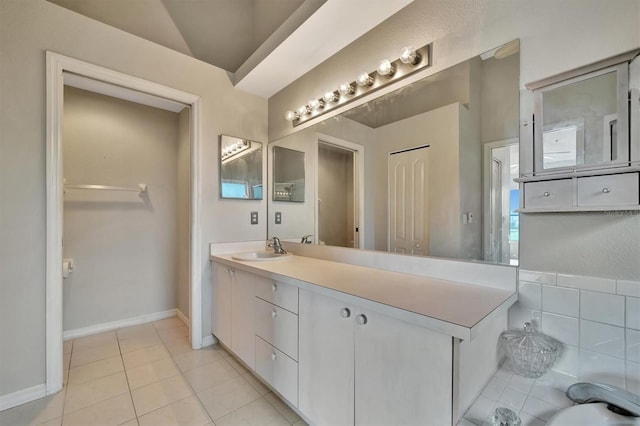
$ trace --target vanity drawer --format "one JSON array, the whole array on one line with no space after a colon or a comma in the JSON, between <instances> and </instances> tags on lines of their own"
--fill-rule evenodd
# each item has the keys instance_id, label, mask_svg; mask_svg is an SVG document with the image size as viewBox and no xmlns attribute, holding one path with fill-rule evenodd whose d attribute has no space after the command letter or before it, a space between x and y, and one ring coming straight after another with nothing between
<instances>
[{"instance_id":1,"label":"vanity drawer","mask_svg":"<svg viewBox=\"0 0 640 426\"><path fill-rule=\"evenodd\" d=\"M260 376L293 405L297 407L298 403L298 363L256 335L256 371Z\"/></svg>"},{"instance_id":2,"label":"vanity drawer","mask_svg":"<svg viewBox=\"0 0 640 426\"><path fill-rule=\"evenodd\" d=\"M627 174L608 175L578 178L578 206L604 206L627 205L635 205L639 204L640 184L639 173L625 173Z\"/></svg>"},{"instance_id":3,"label":"vanity drawer","mask_svg":"<svg viewBox=\"0 0 640 426\"><path fill-rule=\"evenodd\" d=\"M298 356L298 316L286 310L258 298L255 298L255 334L259 336L291 357L297 360Z\"/></svg>"},{"instance_id":4,"label":"vanity drawer","mask_svg":"<svg viewBox=\"0 0 640 426\"><path fill-rule=\"evenodd\" d=\"M290 311L294 313L298 313L298 287L285 283L274 281L264 282L256 285L256 296L260 298Z\"/></svg>"},{"instance_id":5,"label":"vanity drawer","mask_svg":"<svg viewBox=\"0 0 640 426\"><path fill-rule=\"evenodd\" d=\"M573 208L572 179L562 179L560 180L554 180L524 183L524 208L530 209L539 208Z\"/></svg>"}]
</instances>

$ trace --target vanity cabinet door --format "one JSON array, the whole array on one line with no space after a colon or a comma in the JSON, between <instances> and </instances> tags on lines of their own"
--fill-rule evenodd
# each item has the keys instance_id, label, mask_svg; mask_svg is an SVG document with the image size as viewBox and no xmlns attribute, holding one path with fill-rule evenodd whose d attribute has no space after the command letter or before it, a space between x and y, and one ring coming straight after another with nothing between
<instances>
[{"instance_id":1,"label":"vanity cabinet door","mask_svg":"<svg viewBox=\"0 0 640 426\"><path fill-rule=\"evenodd\" d=\"M452 358L453 344L450 336L431 331L378 313L373 313L356 308L355 320L355 425L438 425L451 424L452 390Z\"/></svg>"},{"instance_id":2,"label":"vanity cabinet door","mask_svg":"<svg viewBox=\"0 0 640 426\"><path fill-rule=\"evenodd\" d=\"M256 284L266 279L262 277L236 269L234 275L232 290L231 307L231 347L234 353L252 369L255 369L255 335L254 314L255 288Z\"/></svg>"},{"instance_id":3,"label":"vanity cabinet door","mask_svg":"<svg viewBox=\"0 0 640 426\"><path fill-rule=\"evenodd\" d=\"M231 347L231 304L233 268L214 262L212 265L212 332L218 340L228 347Z\"/></svg>"},{"instance_id":4,"label":"vanity cabinet door","mask_svg":"<svg viewBox=\"0 0 640 426\"><path fill-rule=\"evenodd\" d=\"M353 308L339 301L300 288L299 293L299 391L298 408L313 424L324 425L348 425L354 423L354 333Z\"/></svg>"}]
</instances>

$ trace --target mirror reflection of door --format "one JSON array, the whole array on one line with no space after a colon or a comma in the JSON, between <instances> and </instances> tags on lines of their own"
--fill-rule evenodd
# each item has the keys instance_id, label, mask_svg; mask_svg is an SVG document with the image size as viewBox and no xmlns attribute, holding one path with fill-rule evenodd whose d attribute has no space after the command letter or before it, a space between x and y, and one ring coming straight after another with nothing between
<instances>
[{"instance_id":1,"label":"mirror reflection of door","mask_svg":"<svg viewBox=\"0 0 640 426\"><path fill-rule=\"evenodd\" d=\"M519 147L517 139L493 142L485 144L485 216L486 220L484 233L485 245L485 260L498 263L518 265L519 215L516 211L519 204L519 191L518 184L513 180L519 176Z\"/></svg>"},{"instance_id":2,"label":"mirror reflection of door","mask_svg":"<svg viewBox=\"0 0 640 426\"><path fill-rule=\"evenodd\" d=\"M319 140L318 145L318 171L317 230L318 236L317 241L322 244L345 247L359 247L358 226L358 216L357 175L356 171L357 163L355 159L356 153L352 150Z\"/></svg>"},{"instance_id":3,"label":"mirror reflection of door","mask_svg":"<svg viewBox=\"0 0 640 426\"><path fill-rule=\"evenodd\" d=\"M388 183L389 193L388 197L389 219L388 227L389 237L389 252L425 256L429 256L429 146L427 145L390 153L388 159Z\"/></svg>"}]
</instances>

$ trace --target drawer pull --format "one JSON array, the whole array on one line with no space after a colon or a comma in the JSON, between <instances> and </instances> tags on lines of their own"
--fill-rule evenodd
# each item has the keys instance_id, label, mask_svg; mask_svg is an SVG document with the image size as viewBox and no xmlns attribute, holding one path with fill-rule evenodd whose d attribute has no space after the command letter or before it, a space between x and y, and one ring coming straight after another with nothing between
<instances>
[{"instance_id":1,"label":"drawer pull","mask_svg":"<svg viewBox=\"0 0 640 426\"><path fill-rule=\"evenodd\" d=\"M277 290L277 284L272 284L271 288L272 290L272 292L276 292Z\"/></svg>"},{"instance_id":2,"label":"drawer pull","mask_svg":"<svg viewBox=\"0 0 640 426\"><path fill-rule=\"evenodd\" d=\"M277 358L277 354L276 352L272 352L271 357L271 359L275 361Z\"/></svg>"},{"instance_id":3,"label":"drawer pull","mask_svg":"<svg viewBox=\"0 0 640 426\"><path fill-rule=\"evenodd\" d=\"M272 318L276 318L277 316L277 312L275 309L271 311L271 314Z\"/></svg>"},{"instance_id":4,"label":"drawer pull","mask_svg":"<svg viewBox=\"0 0 640 426\"><path fill-rule=\"evenodd\" d=\"M611 192L610 188L606 187L602 189L602 192L605 193L609 193Z\"/></svg>"},{"instance_id":5,"label":"drawer pull","mask_svg":"<svg viewBox=\"0 0 640 426\"><path fill-rule=\"evenodd\" d=\"M365 315L361 314L357 316L356 320L359 325L363 325L367 324L368 319L367 318Z\"/></svg>"},{"instance_id":6,"label":"drawer pull","mask_svg":"<svg viewBox=\"0 0 640 426\"><path fill-rule=\"evenodd\" d=\"M340 314L342 318L349 318L351 314L350 310L347 308L343 308L340 310Z\"/></svg>"},{"instance_id":7,"label":"drawer pull","mask_svg":"<svg viewBox=\"0 0 640 426\"><path fill-rule=\"evenodd\" d=\"M551 195L550 192L546 191L543 193L544 198L545 197L549 197Z\"/></svg>"}]
</instances>

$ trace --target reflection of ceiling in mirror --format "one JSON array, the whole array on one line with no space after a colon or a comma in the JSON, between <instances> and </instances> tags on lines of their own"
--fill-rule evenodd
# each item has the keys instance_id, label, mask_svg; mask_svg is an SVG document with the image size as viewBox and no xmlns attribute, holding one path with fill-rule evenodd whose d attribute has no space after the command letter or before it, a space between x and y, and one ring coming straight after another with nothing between
<instances>
[{"instance_id":1,"label":"reflection of ceiling in mirror","mask_svg":"<svg viewBox=\"0 0 640 426\"><path fill-rule=\"evenodd\" d=\"M471 61L467 61L413 83L402 88L343 113L344 116L372 128L376 128L457 102L464 104L469 103L469 83L471 68Z\"/></svg>"}]
</instances>

